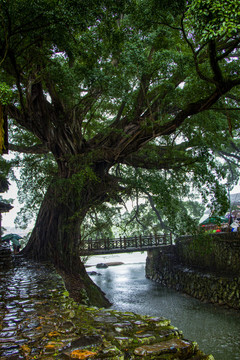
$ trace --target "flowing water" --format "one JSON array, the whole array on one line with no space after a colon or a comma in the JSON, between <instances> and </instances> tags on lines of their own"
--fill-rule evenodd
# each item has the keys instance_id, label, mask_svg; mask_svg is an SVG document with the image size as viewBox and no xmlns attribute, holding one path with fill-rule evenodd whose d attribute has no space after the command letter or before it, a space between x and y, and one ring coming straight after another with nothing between
<instances>
[{"instance_id":1,"label":"flowing water","mask_svg":"<svg viewBox=\"0 0 240 360\"><path fill-rule=\"evenodd\" d=\"M159 316L163 316L171 320L171 323L183 332L185 338L197 342L201 350L208 354L212 354L216 360L240 360L240 312L222 307L203 303L198 300L161 286L145 278L145 265L146 253L135 253L133 254L125 254L96 256L89 258L86 265L93 265L86 270L91 271L95 271L101 275L90 276L93 280L106 294L108 298L113 304L112 308L122 311L129 311L141 314ZM97 263L115 262L124 262L123 265L115 266L111 266L105 269L94 268Z\"/></svg>"}]
</instances>

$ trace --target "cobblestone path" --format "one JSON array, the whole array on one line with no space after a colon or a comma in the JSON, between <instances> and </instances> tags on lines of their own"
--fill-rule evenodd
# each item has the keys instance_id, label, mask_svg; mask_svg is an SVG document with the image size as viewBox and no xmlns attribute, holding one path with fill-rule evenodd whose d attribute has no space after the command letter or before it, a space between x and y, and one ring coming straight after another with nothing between
<instances>
[{"instance_id":1,"label":"cobblestone path","mask_svg":"<svg viewBox=\"0 0 240 360\"><path fill-rule=\"evenodd\" d=\"M205 355L200 351L195 343L185 340L179 331L171 325L169 320L138 315L131 313L121 313L117 311L93 308L77 304L69 297L61 278L51 266L29 261L21 258L13 260L13 266L0 271L0 360L33 359L61 360L68 359L98 359L115 360L136 359L213 360L212 356Z\"/></svg>"}]
</instances>

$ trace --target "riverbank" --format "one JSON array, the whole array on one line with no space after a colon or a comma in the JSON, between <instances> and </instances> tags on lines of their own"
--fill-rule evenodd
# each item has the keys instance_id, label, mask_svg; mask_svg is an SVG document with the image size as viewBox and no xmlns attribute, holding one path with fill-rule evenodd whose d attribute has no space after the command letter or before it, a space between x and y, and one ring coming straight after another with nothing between
<instances>
[{"instance_id":1,"label":"riverbank","mask_svg":"<svg viewBox=\"0 0 240 360\"><path fill-rule=\"evenodd\" d=\"M180 331L169 323L171 322L165 318L140 315L129 312L122 312L88 307L87 305L80 305L73 301L66 290L62 279L51 265L32 262L23 258L18 258L9 269L4 268L0 272L1 316L0 331L0 356L2 360L41 359L51 360L78 359L107 359L111 360L136 359L176 359L203 360L213 360L212 356L204 355L198 348L196 343L185 339Z\"/></svg>"},{"instance_id":2,"label":"riverbank","mask_svg":"<svg viewBox=\"0 0 240 360\"><path fill-rule=\"evenodd\" d=\"M206 235L188 236L178 238L175 245L167 246L157 249L149 249L146 264L146 277L160 284L187 294L203 301L229 307L240 311L240 294L239 290L240 284L240 266L239 262L240 252L240 237L238 233L227 234Z\"/></svg>"},{"instance_id":3,"label":"riverbank","mask_svg":"<svg viewBox=\"0 0 240 360\"><path fill-rule=\"evenodd\" d=\"M172 324L183 331L185 338L198 343L200 348L204 353L213 355L215 360L240 360L240 343L239 339L240 327L240 315L239 311L203 302L187 295L168 288L150 280L145 277L145 262L137 263L140 258L139 254L133 254L126 259L123 253L122 255L112 259L127 262L117 267L111 267L104 269L98 269L92 266L91 270L98 272L100 276L91 276L93 281L105 292L107 297L113 304L111 308L118 311L129 312L156 317L162 316L171 320ZM106 262L111 260L99 256L95 256L88 261L92 263Z\"/></svg>"}]
</instances>

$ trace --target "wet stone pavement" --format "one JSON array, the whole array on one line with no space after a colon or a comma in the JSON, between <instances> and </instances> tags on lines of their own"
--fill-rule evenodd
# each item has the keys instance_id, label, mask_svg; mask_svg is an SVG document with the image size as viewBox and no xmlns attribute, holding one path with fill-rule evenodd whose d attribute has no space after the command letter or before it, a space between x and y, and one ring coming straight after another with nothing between
<instances>
[{"instance_id":1,"label":"wet stone pavement","mask_svg":"<svg viewBox=\"0 0 240 360\"><path fill-rule=\"evenodd\" d=\"M105 359L109 360L140 359L165 359L180 360L184 359L199 360L213 360L212 356L204 355L198 348L197 344L184 339L180 331L170 324L168 319L143 316L132 313L123 313L107 309L99 309L77 304L69 297L62 280L51 265L33 262L20 257L14 257L11 266L7 268L6 263L0 270L0 360L33 359L61 360L68 359Z\"/></svg>"}]
</instances>

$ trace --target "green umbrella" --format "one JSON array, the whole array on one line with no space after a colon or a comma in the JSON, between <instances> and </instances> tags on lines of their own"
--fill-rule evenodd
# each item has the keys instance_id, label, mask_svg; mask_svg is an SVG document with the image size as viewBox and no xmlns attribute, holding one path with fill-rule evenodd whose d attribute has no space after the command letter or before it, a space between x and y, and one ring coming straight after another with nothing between
<instances>
[{"instance_id":1,"label":"green umbrella","mask_svg":"<svg viewBox=\"0 0 240 360\"><path fill-rule=\"evenodd\" d=\"M22 237L17 234L8 234L2 237L2 241L12 241L13 243L17 245L18 244L19 244L18 240L22 238Z\"/></svg>"},{"instance_id":2,"label":"green umbrella","mask_svg":"<svg viewBox=\"0 0 240 360\"><path fill-rule=\"evenodd\" d=\"M216 224L217 226L217 224L228 223L229 219L223 216L211 216L213 217L209 217L203 221L200 225Z\"/></svg>"}]
</instances>

